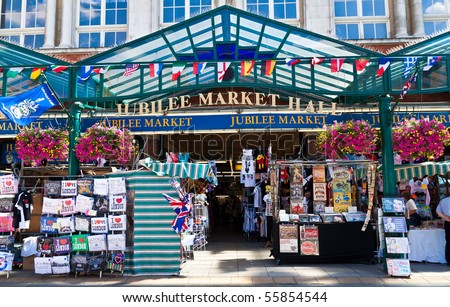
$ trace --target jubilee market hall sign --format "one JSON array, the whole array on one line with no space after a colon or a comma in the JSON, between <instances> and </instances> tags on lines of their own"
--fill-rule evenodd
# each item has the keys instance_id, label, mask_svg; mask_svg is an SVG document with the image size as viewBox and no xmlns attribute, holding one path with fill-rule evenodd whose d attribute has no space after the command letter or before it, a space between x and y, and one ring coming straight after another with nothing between
<instances>
[{"instance_id":1,"label":"jubilee market hall sign","mask_svg":"<svg viewBox=\"0 0 450 307\"><path fill-rule=\"evenodd\" d=\"M212 93L203 94L193 97L186 95L148 102L141 102L132 106L126 105L119 105L116 114L108 114L106 123L111 126L126 127L133 132L187 132L204 131L280 129L321 129L324 125L331 124L335 121L345 121L349 119L364 119L376 128L379 124L378 112L345 112L337 107L336 103L331 103L331 107L325 108L321 101L314 105L312 101L306 102L296 97L288 97L287 102L282 102L279 95L244 91L242 92ZM438 120L450 127L450 112L419 112L416 116ZM51 118L45 119L45 113L42 118L30 124L29 127L38 128L54 127L61 126L61 119ZM1 120L0 125L0 134L17 134L22 127L7 120ZM82 131L100 120L104 120L105 116L82 118ZM394 116L394 123L399 122L412 115L406 112L396 112ZM186 111L195 107L202 107L202 113L190 114ZM220 107L237 107L233 110L224 108L223 112L218 112ZM245 107L245 113L239 114L235 111ZM213 113L203 108L214 107ZM286 107L286 111L280 110L280 107ZM259 109L252 112L252 108ZM278 108L275 112L272 108ZM178 112L183 111L182 116Z\"/></svg>"}]
</instances>

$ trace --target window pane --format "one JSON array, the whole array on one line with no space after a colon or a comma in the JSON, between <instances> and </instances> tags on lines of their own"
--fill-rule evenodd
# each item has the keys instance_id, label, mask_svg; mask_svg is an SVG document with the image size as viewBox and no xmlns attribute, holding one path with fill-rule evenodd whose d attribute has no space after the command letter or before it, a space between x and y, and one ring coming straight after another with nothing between
<instances>
[{"instance_id":1,"label":"window pane","mask_svg":"<svg viewBox=\"0 0 450 307\"><path fill-rule=\"evenodd\" d=\"M79 48L85 48L89 47L89 34L87 33L80 33L79 36Z\"/></svg>"},{"instance_id":2,"label":"window pane","mask_svg":"<svg viewBox=\"0 0 450 307\"><path fill-rule=\"evenodd\" d=\"M382 23L378 23L374 26L376 26L376 38L380 39L387 38L387 31L386 24Z\"/></svg>"},{"instance_id":3,"label":"window pane","mask_svg":"<svg viewBox=\"0 0 450 307\"><path fill-rule=\"evenodd\" d=\"M126 32L117 32L116 35L116 44L119 45L120 45L126 42Z\"/></svg>"},{"instance_id":4,"label":"window pane","mask_svg":"<svg viewBox=\"0 0 450 307\"><path fill-rule=\"evenodd\" d=\"M105 35L105 40L104 47L110 47L115 46L116 42L115 36L116 38L115 32L106 32Z\"/></svg>"},{"instance_id":5,"label":"window pane","mask_svg":"<svg viewBox=\"0 0 450 307\"><path fill-rule=\"evenodd\" d=\"M32 28L36 26L36 14L34 13L26 13L26 16L25 27L30 28Z\"/></svg>"},{"instance_id":6,"label":"window pane","mask_svg":"<svg viewBox=\"0 0 450 307\"><path fill-rule=\"evenodd\" d=\"M127 24L127 10L125 9L121 10L118 10L117 13L117 24Z\"/></svg>"},{"instance_id":7,"label":"window pane","mask_svg":"<svg viewBox=\"0 0 450 307\"><path fill-rule=\"evenodd\" d=\"M364 38L367 39L374 39L375 37L375 31L374 24L364 24L363 26L364 34Z\"/></svg>"},{"instance_id":8,"label":"window pane","mask_svg":"<svg viewBox=\"0 0 450 307\"><path fill-rule=\"evenodd\" d=\"M93 48L100 47L100 33L91 33L90 36L90 47Z\"/></svg>"},{"instance_id":9,"label":"window pane","mask_svg":"<svg viewBox=\"0 0 450 307\"><path fill-rule=\"evenodd\" d=\"M294 3L292 4L287 4L286 7L286 18L297 18L297 14L296 16L297 11L296 4Z\"/></svg>"},{"instance_id":10,"label":"window pane","mask_svg":"<svg viewBox=\"0 0 450 307\"><path fill-rule=\"evenodd\" d=\"M358 14L357 5L357 1L355 0L348 0L346 1L347 3L346 7L347 11L347 15L345 16L357 16Z\"/></svg>"},{"instance_id":11,"label":"window pane","mask_svg":"<svg viewBox=\"0 0 450 307\"><path fill-rule=\"evenodd\" d=\"M373 5L373 1L371 0L362 0L362 12L363 16L374 16Z\"/></svg>"},{"instance_id":12,"label":"window pane","mask_svg":"<svg viewBox=\"0 0 450 307\"><path fill-rule=\"evenodd\" d=\"M107 10L106 13L105 20L105 24L108 25L112 25L116 24L116 12L113 10Z\"/></svg>"},{"instance_id":13,"label":"window pane","mask_svg":"<svg viewBox=\"0 0 450 307\"><path fill-rule=\"evenodd\" d=\"M359 34L358 25L356 24L349 24L348 26L347 24L348 30L348 39L359 39Z\"/></svg>"},{"instance_id":14,"label":"window pane","mask_svg":"<svg viewBox=\"0 0 450 307\"><path fill-rule=\"evenodd\" d=\"M38 49L36 48L41 48L44 44L44 35L42 34L38 34L40 35L36 35L35 44L35 48Z\"/></svg>"},{"instance_id":15,"label":"window pane","mask_svg":"<svg viewBox=\"0 0 450 307\"><path fill-rule=\"evenodd\" d=\"M341 0L335 0L334 3L334 9L335 17L345 17L346 15L345 5L345 1Z\"/></svg>"},{"instance_id":16,"label":"window pane","mask_svg":"<svg viewBox=\"0 0 450 307\"><path fill-rule=\"evenodd\" d=\"M282 4L275 4L274 7L274 18L277 19L283 19L285 18L284 5Z\"/></svg>"},{"instance_id":17,"label":"window pane","mask_svg":"<svg viewBox=\"0 0 450 307\"><path fill-rule=\"evenodd\" d=\"M374 4L375 12L375 16L384 16L386 15L385 10L385 1L383 0L375 0Z\"/></svg>"},{"instance_id":18,"label":"window pane","mask_svg":"<svg viewBox=\"0 0 450 307\"><path fill-rule=\"evenodd\" d=\"M25 35L24 40L24 46L28 48L34 48L34 35Z\"/></svg>"},{"instance_id":19,"label":"window pane","mask_svg":"<svg viewBox=\"0 0 450 307\"><path fill-rule=\"evenodd\" d=\"M441 14L446 14L446 9L444 4L444 0L423 0L422 5L424 15Z\"/></svg>"},{"instance_id":20,"label":"window pane","mask_svg":"<svg viewBox=\"0 0 450 307\"><path fill-rule=\"evenodd\" d=\"M172 9L165 8L163 11L163 22L165 23L169 23L174 21L173 13Z\"/></svg>"},{"instance_id":21,"label":"window pane","mask_svg":"<svg viewBox=\"0 0 450 307\"><path fill-rule=\"evenodd\" d=\"M346 25L338 24L336 24L336 36L340 39L345 39L347 38L346 29Z\"/></svg>"}]
</instances>

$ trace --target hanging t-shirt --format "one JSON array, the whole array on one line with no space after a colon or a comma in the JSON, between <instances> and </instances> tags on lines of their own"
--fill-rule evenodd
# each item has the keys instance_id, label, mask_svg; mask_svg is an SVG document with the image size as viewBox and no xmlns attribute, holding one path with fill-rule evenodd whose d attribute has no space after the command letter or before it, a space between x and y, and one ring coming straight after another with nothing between
<instances>
[{"instance_id":1,"label":"hanging t-shirt","mask_svg":"<svg viewBox=\"0 0 450 307\"><path fill-rule=\"evenodd\" d=\"M111 195L109 201L109 211L112 212L122 212L126 211L126 195Z\"/></svg>"},{"instance_id":2,"label":"hanging t-shirt","mask_svg":"<svg viewBox=\"0 0 450 307\"><path fill-rule=\"evenodd\" d=\"M66 216L64 215L70 215L76 213L76 202L75 198L67 198L63 199L60 199L60 215Z\"/></svg>"},{"instance_id":3,"label":"hanging t-shirt","mask_svg":"<svg viewBox=\"0 0 450 307\"><path fill-rule=\"evenodd\" d=\"M86 214L86 212L92 209L94 204L95 199L92 197L81 195L77 195L76 200L76 205L75 207L76 211L81 213Z\"/></svg>"},{"instance_id":4,"label":"hanging t-shirt","mask_svg":"<svg viewBox=\"0 0 450 307\"><path fill-rule=\"evenodd\" d=\"M31 217L31 213L33 209L33 202L32 195L25 191L16 194L13 200L14 206L13 210L14 218L13 227L17 229L29 229L29 225Z\"/></svg>"},{"instance_id":5,"label":"hanging t-shirt","mask_svg":"<svg viewBox=\"0 0 450 307\"><path fill-rule=\"evenodd\" d=\"M253 191L254 195L254 207L257 208L261 207L262 205L262 197L261 188L258 186L256 186Z\"/></svg>"},{"instance_id":6,"label":"hanging t-shirt","mask_svg":"<svg viewBox=\"0 0 450 307\"><path fill-rule=\"evenodd\" d=\"M110 231L121 231L126 230L127 222L126 216L125 214L123 215L109 215L108 218L108 227Z\"/></svg>"},{"instance_id":7,"label":"hanging t-shirt","mask_svg":"<svg viewBox=\"0 0 450 307\"><path fill-rule=\"evenodd\" d=\"M59 181L45 180L44 183L44 196L49 197L49 196L54 197L58 197L60 196L61 188L61 182Z\"/></svg>"},{"instance_id":8,"label":"hanging t-shirt","mask_svg":"<svg viewBox=\"0 0 450 307\"><path fill-rule=\"evenodd\" d=\"M90 217L79 216L75 216L75 230L81 232L89 232L90 230Z\"/></svg>"},{"instance_id":9,"label":"hanging t-shirt","mask_svg":"<svg viewBox=\"0 0 450 307\"><path fill-rule=\"evenodd\" d=\"M263 198L263 200L266 204L265 213L266 216L272 216L272 204L271 193L267 193Z\"/></svg>"},{"instance_id":10,"label":"hanging t-shirt","mask_svg":"<svg viewBox=\"0 0 450 307\"><path fill-rule=\"evenodd\" d=\"M46 197L43 197L43 201L42 214L51 214L58 215L60 210L60 207L61 203L59 199L55 199Z\"/></svg>"},{"instance_id":11,"label":"hanging t-shirt","mask_svg":"<svg viewBox=\"0 0 450 307\"><path fill-rule=\"evenodd\" d=\"M110 234L107 236L108 250L111 251L122 251L126 249L126 239L125 234Z\"/></svg>"},{"instance_id":12,"label":"hanging t-shirt","mask_svg":"<svg viewBox=\"0 0 450 307\"><path fill-rule=\"evenodd\" d=\"M51 255L53 251L53 238L49 237L38 237L37 240L37 251L40 252L41 255Z\"/></svg>"},{"instance_id":13,"label":"hanging t-shirt","mask_svg":"<svg viewBox=\"0 0 450 307\"><path fill-rule=\"evenodd\" d=\"M72 249L71 246L71 238L68 236L63 236L65 237L61 237L53 238L53 253L56 255L66 254L70 253Z\"/></svg>"},{"instance_id":14,"label":"hanging t-shirt","mask_svg":"<svg viewBox=\"0 0 450 307\"><path fill-rule=\"evenodd\" d=\"M106 244L106 235L102 234L103 235L92 235L88 237L89 252L90 251L104 251L107 249Z\"/></svg>"},{"instance_id":15,"label":"hanging t-shirt","mask_svg":"<svg viewBox=\"0 0 450 307\"><path fill-rule=\"evenodd\" d=\"M69 260L69 256L54 256L51 258L51 262L52 274L65 274L70 272Z\"/></svg>"},{"instance_id":16,"label":"hanging t-shirt","mask_svg":"<svg viewBox=\"0 0 450 307\"><path fill-rule=\"evenodd\" d=\"M77 185L77 180L62 180L61 183L61 196L75 196L78 194Z\"/></svg>"},{"instance_id":17,"label":"hanging t-shirt","mask_svg":"<svg viewBox=\"0 0 450 307\"><path fill-rule=\"evenodd\" d=\"M52 258L50 257L36 257L34 260L35 275L36 274L52 274L52 268L51 264Z\"/></svg>"},{"instance_id":18,"label":"hanging t-shirt","mask_svg":"<svg viewBox=\"0 0 450 307\"><path fill-rule=\"evenodd\" d=\"M109 185L109 195L125 194L126 192L126 184L125 177L120 177L118 178L110 178L108 179Z\"/></svg>"},{"instance_id":19,"label":"hanging t-shirt","mask_svg":"<svg viewBox=\"0 0 450 307\"><path fill-rule=\"evenodd\" d=\"M75 231L74 222L74 218L72 217L63 217L61 218L57 218L57 222L59 226L58 233L61 234L71 233Z\"/></svg>"},{"instance_id":20,"label":"hanging t-shirt","mask_svg":"<svg viewBox=\"0 0 450 307\"><path fill-rule=\"evenodd\" d=\"M87 251L89 250L88 245L88 235L72 235L71 237L72 245L72 249L74 252L77 251Z\"/></svg>"},{"instance_id":21,"label":"hanging t-shirt","mask_svg":"<svg viewBox=\"0 0 450 307\"><path fill-rule=\"evenodd\" d=\"M108 212L109 208L109 197L105 196L96 196L95 199L94 206L93 204L92 210L98 211L97 212L97 216L102 216L106 214Z\"/></svg>"},{"instance_id":22,"label":"hanging t-shirt","mask_svg":"<svg viewBox=\"0 0 450 307\"><path fill-rule=\"evenodd\" d=\"M41 216L40 219L40 232L46 234L56 234L58 233L57 222L57 218L55 217L51 217Z\"/></svg>"},{"instance_id":23,"label":"hanging t-shirt","mask_svg":"<svg viewBox=\"0 0 450 307\"><path fill-rule=\"evenodd\" d=\"M108 195L108 190L109 184L108 179L100 179L96 178L95 180L94 178L94 194L96 195L100 195L104 196Z\"/></svg>"}]
</instances>

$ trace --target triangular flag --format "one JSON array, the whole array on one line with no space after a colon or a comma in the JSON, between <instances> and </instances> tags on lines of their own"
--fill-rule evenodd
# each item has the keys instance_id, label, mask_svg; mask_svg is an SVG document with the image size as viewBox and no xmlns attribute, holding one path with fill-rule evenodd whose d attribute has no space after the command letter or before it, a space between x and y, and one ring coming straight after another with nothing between
<instances>
[{"instance_id":1,"label":"triangular flag","mask_svg":"<svg viewBox=\"0 0 450 307\"><path fill-rule=\"evenodd\" d=\"M345 59L341 58L336 59L334 58L330 60L331 68L331 72L336 72L340 71L341 68L344 62L344 60Z\"/></svg>"},{"instance_id":2,"label":"triangular flag","mask_svg":"<svg viewBox=\"0 0 450 307\"><path fill-rule=\"evenodd\" d=\"M21 67L14 67L10 68L7 72L7 77L10 78L14 78L18 76L22 71L25 68Z\"/></svg>"},{"instance_id":3,"label":"triangular flag","mask_svg":"<svg viewBox=\"0 0 450 307\"><path fill-rule=\"evenodd\" d=\"M293 66L299 63L300 63L300 59L296 58L292 59L293 58L286 58L286 64L289 66Z\"/></svg>"},{"instance_id":4,"label":"triangular flag","mask_svg":"<svg viewBox=\"0 0 450 307\"><path fill-rule=\"evenodd\" d=\"M435 64L441 60L442 56L429 56L427 59L427 64L423 69L423 71L429 71Z\"/></svg>"},{"instance_id":5,"label":"triangular flag","mask_svg":"<svg viewBox=\"0 0 450 307\"><path fill-rule=\"evenodd\" d=\"M203 72L206 67L207 63L205 62L194 62L193 65L193 74L195 75L203 73Z\"/></svg>"},{"instance_id":6,"label":"triangular flag","mask_svg":"<svg viewBox=\"0 0 450 307\"><path fill-rule=\"evenodd\" d=\"M185 66L185 64L183 63L173 63L172 70L172 81L176 81L180 76L182 71L184 70Z\"/></svg>"},{"instance_id":7,"label":"triangular flag","mask_svg":"<svg viewBox=\"0 0 450 307\"><path fill-rule=\"evenodd\" d=\"M126 64L124 74L123 72L122 76L127 77L131 76L135 71L139 69L139 64Z\"/></svg>"},{"instance_id":8,"label":"triangular flag","mask_svg":"<svg viewBox=\"0 0 450 307\"><path fill-rule=\"evenodd\" d=\"M46 68L33 68L31 73L30 76L31 79L36 80L41 74L45 69Z\"/></svg>"},{"instance_id":9,"label":"triangular flag","mask_svg":"<svg viewBox=\"0 0 450 307\"><path fill-rule=\"evenodd\" d=\"M276 60L264 60L261 67L262 73L264 75L269 76L272 74L276 64Z\"/></svg>"},{"instance_id":10,"label":"triangular flag","mask_svg":"<svg viewBox=\"0 0 450 307\"><path fill-rule=\"evenodd\" d=\"M359 58L361 59L357 59L355 63L356 65L356 71L363 71L365 67L366 67L369 62L369 59L365 58Z\"/></svg>"},{"instance_id":11,"label":"triangular flag","mask_svg":"<svg viewBox=\"0 0 450 307\"><path fill-rule=\"evenodd\" d=\"M324 58L319 58L313 57L311 60L311 64L314 65L315 65L322 63L324 60Z\"/></svg>"},{"instance_id":12,"label":"triangular flag","mask_svg":"<svg viewBox=\"0 0 450 307\"><path fill-rule=\"evenodd\" d=\"M104 74L112 67L110 66L107 66L103 67L98 67L93 69L93 72L97 74Z\"/></svg>"},{"instance_id":13,"label":"triangular flag","mask_svg":"<svg viewBox=\"0 0 450 307\"><path fill-rule=\"evenodd\" d=\"M409 75L412 69L416 63L418 58L416 57L407 57L405 58L404 59L404 78L407 78Z\"/></svg>"},{"instance_id":14,"label":"triangular flag","mask_svg":"<svg viewBox=\"0 0 450 307\"><path fill-rule=\"evenodd\" d=\"M91 66L84 66L80 67L80 74L78 77L78 83L82 83L89 79L93 70L93 67Z\"/></svg>"},{"instance_id":15,"label":"triangular flag","mask_svg":"<svg viewBox=\"0 0 450 307\"><path fill-rule=\"evenodd\" d=\"M254 66L255 62L256 61L252 60L250 61L241 61L241 76L246 76L250 75L251 72Z\"/></svg>"},{"instance_id":16,"label":"triangular flag","mask_svg":"<svg viewBox=\"0 0 450 307\"><path fill-rule=\"evenodd\" d=\"M217 63L218 73L218 82L222 82L225 75L226 71L229 67L231 63L232 62L219 62Z\"/></svg>"},{"instance_id":17,"label":"triangular flag","mask_svg":"<svg viewBox=\"0 0 450 307\"><path fill-rule=\"evenodd\" d=\"M163 67L163 64L161 63L151 63L149 64L150 74L149 72L150 77L155 77L160 75Z\"/></svg>"},{"instance_id":18,"label":"triangular flag","mask_svg":"<svg viewBox=\"0 0 450 307\"><path fill-rule=\"evenodd\" d=\"M388 68L391 62L391 59L389 58L380 58L379 61L379 67L377 73L377 77L381 77Z\"/></svg>"},{"instance_id":19,"label":"triangular flag","mask_svg":"<svg viewBox=\"0 0 450 307\"><path fill-rule=\"evenodd\" d=\"M51 71L58 73L61 73L62 72L68 68L68 66L56 65L50 65L49 68Z\"/></svg>"}]
</instances>

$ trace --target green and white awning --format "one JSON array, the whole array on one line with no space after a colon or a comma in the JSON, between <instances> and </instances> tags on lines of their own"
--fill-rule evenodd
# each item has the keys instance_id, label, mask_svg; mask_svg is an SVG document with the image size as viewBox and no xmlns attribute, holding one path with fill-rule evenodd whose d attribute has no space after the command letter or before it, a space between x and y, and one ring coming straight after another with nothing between
<instances>
[{"instance_id":1,"label":"green and white awning","mask_svg":"<svg viewBox=\"0 0 450 307\"><path fill-rule=\"evenodd\" d=\"M139 164L145 167L153 172L159 176L165 176L196 179L211 177L211 167L209 164L187 163L188 162L178 163L165 163L157 162L149 158L142 160L140 160Z\"/></svg>"},{"instance_id":2,"label":"green and white awning","mask_svg":"<svg viewBox=\"0 0 450 307\"><path fill-rule=\"evenodd\" d=\"M444 175L448 172L450 172L450 161L446 161L444 162L426 162L418 164L403 165L399 165L395 166L395 170L397 181L403 179L411 179L415 177L421 178L427 175L432 176L436 174Z\"/></svg>"}]
</instances>

